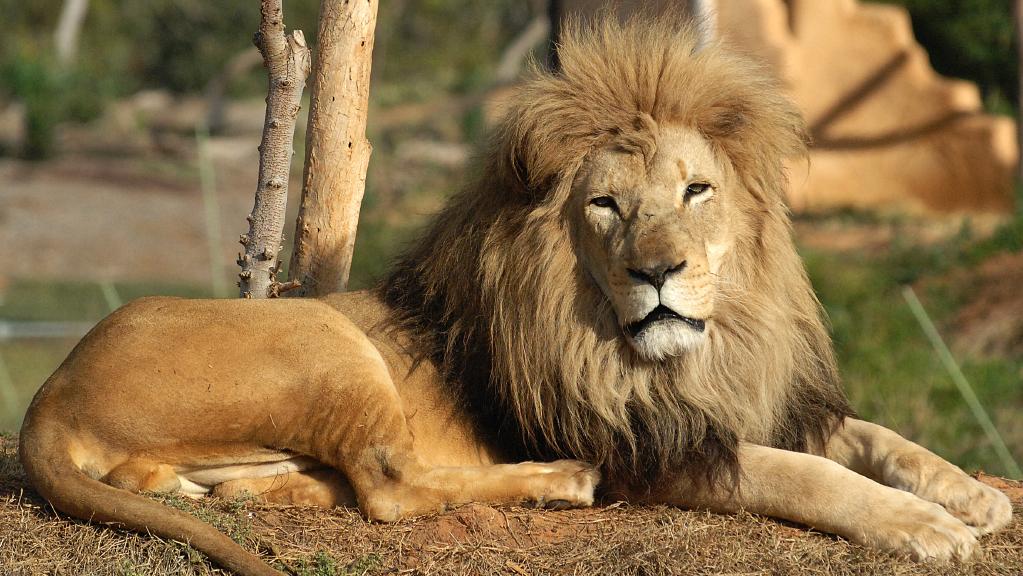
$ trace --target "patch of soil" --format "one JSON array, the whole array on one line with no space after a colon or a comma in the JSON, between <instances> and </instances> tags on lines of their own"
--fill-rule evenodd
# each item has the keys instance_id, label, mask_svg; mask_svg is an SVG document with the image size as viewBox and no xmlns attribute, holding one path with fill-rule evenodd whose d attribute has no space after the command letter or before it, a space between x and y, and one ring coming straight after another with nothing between
<instances>
[{"instance_id":1,"label":"patch of soil","mask_svg":"<svg viewBox=\"0 0 1023 576\"><path fill-rule=\"evenodd\" d=\"M155 280L182 284L208 284L211 277L211 230L206 224L206 211L195 157L171 159L142 156L110 157L67 156L39 164L0 158L0 180L5 182L0 198L0 243L5 247L0 257L0 274L13 278L128 281ZM240 144L224 139L210 142L211 160L214 166L216 207L219 238L213 252L218 259L217 270L233 283L239 234L246 231L245 215L251 212L256 175L256 145L259 139L244 138ZM300 173L293 178L289 191L297 196L300 190ZM250 152L242 159L232 149L243 145Z\"/></svg>"},{"instance_id":2,"label":"patch of soil","mask_svg":"<svg viewBox=\"0 0 1023 576\"><path fill-rule=\"evenodd\" d=\"M982 473L978 473L977 478L983 482L1002 491L1015 503L1023 503L1023 482L1010 480Z\"/></svg>"},{"instance_id":3,"label":"patch of soil","mask_svg":"<svg viewBox=\"0 0 1023 576\"><path fill-rule=\"evenodd\" d=\"M275 566L294 574L501 574L520 576L551 574L696 575L724 574L831 575L896 574L904 576L1017 576L1023 572L1023 484L981 474L980 479L1005 491L1013 500L1016 516L1009 528L981 540L985 553L969 563L919 564L853 545L841 539L747 513L728 515L683 511L671 507L618 505L560 512L469 504L447 513L389 524L367 524L355 510L265 505L247 501L227 502L208 497L195 502L177 498L172 504L216 526ZM29 487L17 459L15 439L0 437L0 574L14 576L44 574L126 575L131 574L210 576L225 574L183 544L69 519L57 514Z\"/></svg>"},{"instance_id":4,"label":"patch of soil","mask_svg":"<svg viewBox=\"0 0 1023 576\"><path fill-rule=\"evenodd\" d=\"M915 217L870 219L867 214L860 217L841 214L836 215L796 216L793 221L794 234L800 245L816 250L841 253L858 252L874 253L889 250L896 241L911 240L914 245L927 246L943 242L961 233L966 224L974 237L981 238L987 237L1005 221L1006 216L986 214L956 215L928 218Z\"/></svg>"}]
</instances>

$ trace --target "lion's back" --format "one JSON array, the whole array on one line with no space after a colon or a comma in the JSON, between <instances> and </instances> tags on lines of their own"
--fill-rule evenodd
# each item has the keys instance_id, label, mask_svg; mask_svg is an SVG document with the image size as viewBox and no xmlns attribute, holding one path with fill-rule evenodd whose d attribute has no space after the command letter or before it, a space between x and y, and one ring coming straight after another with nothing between
<instances>
[{"instance_id":1,"label":"lion's back","mask_svg":"<svg viewBox=\"0 0 1023 576\"><path fill-rule=\"evenodd\" d=\"M365 361L376 362L375 353L362 331L339 312L319 301L302 299L258 300L195 300L161 297L137 299L104 318L87 334L41 388L28 411L34 413L47 396L59 396L63 403L94 413L105 413L107 404L127 398L144 409L148 402L197 403L198 392L209 391L211 397L230 395L233 388L258 385L296 386L344 364Z\"/></svg>"}]
</instances>

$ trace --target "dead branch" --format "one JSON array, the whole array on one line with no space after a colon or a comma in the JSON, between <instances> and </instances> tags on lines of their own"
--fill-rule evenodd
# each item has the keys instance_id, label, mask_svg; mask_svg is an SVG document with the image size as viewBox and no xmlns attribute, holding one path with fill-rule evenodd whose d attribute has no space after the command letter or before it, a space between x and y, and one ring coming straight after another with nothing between
<instances>
[{"instance_id":1,"label":"dead branch","mask_svg":"<svg viewBox=\"0 0 1023 576\"><path fill-rule=\"evenodd\" d=\"M533 49L541 42L548 38L550 31L550 22L545 14L541 14L534 17L530 22L516 37L503 52L495 73L496 83L511 83L517 78L524 62Z\"/></svg>"},{"instance_id":2,"label":"dead branch","mask_svg":"<svg viewBox=\"0 0 1023 576\"><path fill-rule=\"evenodd\" d=\"M261 53L249 47L231 57L221 71L208 82L205 89L205 97L207 105L205 120L208 131L212 134L216 134L222 131L224 127L225 105L227 100L226 92L232 82L252 70L263 61Z\"/></svg>"},{"instance_id":3,"label":"dead branch","mask_svg":"<svg viewBox=\"0 0 1023 576\"><path fill-rule=\"evenodd\" d=\"M310 53L301 30L286 36L284 29L282 0L262 0L260 28L253 40L259 49L268 72L268 93L264 127L260 146L259 175L253 210L249 217L249 231L239 239L246 251L237 260L241 268L239 285L241 297L265 298L278 292L276 279L280 266L278 255L282 247L287 195L295 126L305 82L310 70Z\"/></svg>"},{"instance_id":4,"label":"dead branch","mask_svg":"<svg viewBox=\"0 0 1023 576\"><path fill-rule=\"evenodd\" d=\"M1023 181L1023 114L1018 113L1023 110L1023 0L1016 0L1014 8L1015 30L1017 45L1018 75L1019 89L1017 105L1017 136L1018 148L1021 152L1017 167L1017 185Z\"/></svg>"},{"instance_id":5,"label":"dead branch","mask_svg":"<svg viewBox=\"0 0 1023 576\"><path fill-rule=\"evenodd\" d=\"M88 8L88 0L65 0L54 36L58 63L62 66L67 67L76 59L78 50L78 41Z\"/></svg>"},{"instance_id":6,"label":"dead branch","mask_svg":"<svg viewBox=\"0 0 1023 576\"><path fill-rule=\"evenodd\" d=\"M302 198L295 234L295 245L288 278L302 284L293 294L315 296L346 288L350 269L361 202L364 194L366 173L372 148L366 137L369 88L378 2L374 0L354 2L338 0L321 0L320 9L318 43L308 128Z\"/></svg>"}]
</instances>

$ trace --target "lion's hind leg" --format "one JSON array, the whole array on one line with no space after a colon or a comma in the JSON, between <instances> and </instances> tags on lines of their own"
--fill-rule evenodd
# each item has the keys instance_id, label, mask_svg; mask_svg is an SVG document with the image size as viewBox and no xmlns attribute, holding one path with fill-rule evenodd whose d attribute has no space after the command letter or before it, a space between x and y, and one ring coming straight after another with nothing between
<instances>
[{"instance_id":1,"label":"lion's hind leg","mask_svg":"<svg viewBox=\"0 0 1023 576\"><path fill-rule=\"evenodd\" d=\"M114 487L128 490L134 492L149 492L166 493L179 491L182 487L179 477L172 466L165 464L143 459L129 459L115 467L102 478L103 482Z\"/></svg>"},{"instance_id":2,"label":"lion's hind leg","mask_svg":"<svg viewBox=\"0 0 1023 576\"><path fill-rule=\"evenodd\" d=\"M138 493L142 492L161 493L176 493L192 498L198 498L208 493L208 487L198 484L179 474L174 467L166 463L161 463L142 458L132 458L116 466L99 480L113 487Z\"/></svg>"},{"instance_id":3,"label":"lion's hind leg","mask_svg":"<svg viewBox=\"0 0 1023 576\"><path fill-rule=\"evenodd\" d=\"M196 498L201 497L209 491L206 486L199 485L180 476L170 464L143 458L130 458L117 465L99 480L105 484L133 492L149 492L168 493L177 492L185 496Z\"/></svg>"},{"instance_id":4,"label":"lion's hind leg","mask_svg":"<svg viewBox=\"0 0 1023 576\"><path fill-rule=\"evenodd\" d=\"M403 404L385 365L367 341L362 363L350 354L344 366L332 371L322 381L325 388L315 397L332 399L330 404L321 402L310 406L304 421L308 436L301 439L290 439L285 445L342 472L352 486L361 512L370 519L388 521L429 513L472 502L495 503L531 503L579 506L591 505L599 475L593 467L580 462L567 460L548 463L493 464L470 457L452 456L450 460L421 457L416 450L428 450L433 447L418 445L404 413ZM470 445L476 440L465 440Z\"/></svg>"},{"instance_id":5,"label":"lion's hind leg","mask_svg":"<svg viewBox=\"0 0 1023 576\"><path fill-rule=\"evenodd\" d=\"M215 486L212 491L212 495L225 499L231 500L248 496L269 503L326 507L345 506L356 507L357 503L355 493L347 479L342 473L329 468L287 473L270 477L237 479L224 482Z\"/></svg>"}]
</instances>

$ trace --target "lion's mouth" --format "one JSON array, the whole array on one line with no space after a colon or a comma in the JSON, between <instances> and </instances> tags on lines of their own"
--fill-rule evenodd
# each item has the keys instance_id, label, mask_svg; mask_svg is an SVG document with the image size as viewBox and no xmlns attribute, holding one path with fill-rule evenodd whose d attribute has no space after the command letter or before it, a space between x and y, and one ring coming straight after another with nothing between
<instances>
[{"instance_id":1,"label":"lion's mouth","mask_svg":"<svg viewBox=\"0 0 1023 576\"><path fill-rule=\"evenodd\" d=\"M683 323L697 332L703 332L706 326L704 320L683 316L674 311L662 304L660 304L641 320L626 325L625 330L632 338L636 338L648 327L656 323L666 321L678 321Z\"/></svg>"}]
</instances>

